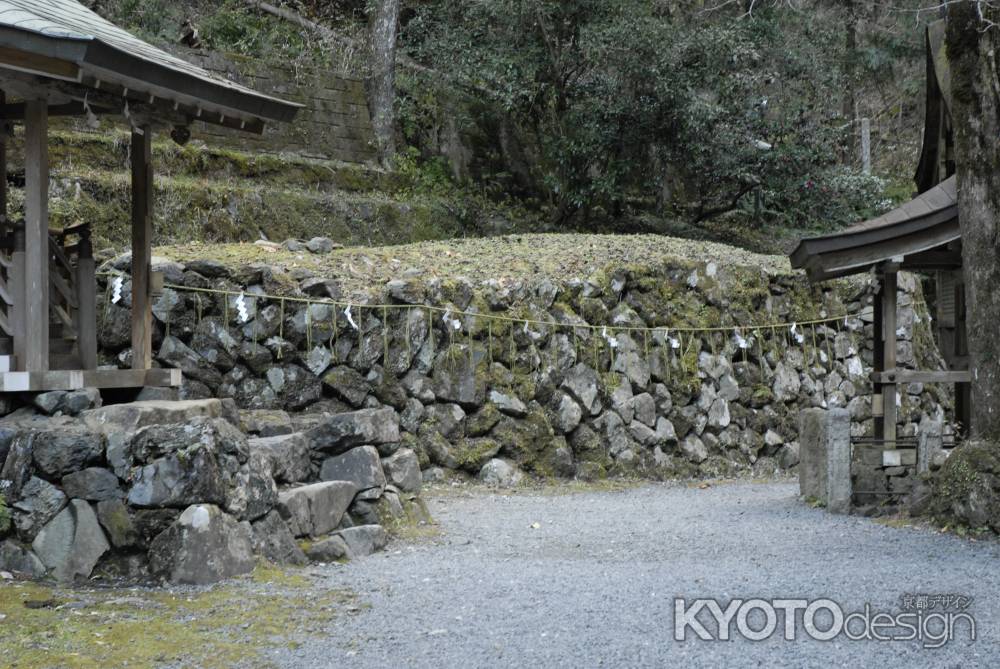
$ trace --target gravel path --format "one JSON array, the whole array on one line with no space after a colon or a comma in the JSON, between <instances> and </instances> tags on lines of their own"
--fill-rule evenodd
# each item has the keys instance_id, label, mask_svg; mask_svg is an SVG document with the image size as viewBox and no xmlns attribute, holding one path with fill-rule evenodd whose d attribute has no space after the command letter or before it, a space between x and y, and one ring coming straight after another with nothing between
<instances>
[{"instance_id":1,"label":"gravel path","mask_svg":"<svg viewBox=\"0 0 1000 669\"><path fill-rule=\"evenodd\" d=\"M507 496L483 492L430 498L430 506L443 531L439 538L414 544L394 543L386 553L342 567L329 567L329 586L354 589L372 607L356 616L339 618L323 641L313 639L275 659L286 667L659 667L781 666L786 667L983 667L1000 665L1000 543L992 540L974 542L924 529L890 527L863 518L833 516L798 502L794 483L736 483L701 489L679 485L652 485L624 491L551 495L527 492ZM977 598L970 610L977 619L979 639L970 645L966 628L960 627L956 640L937 650L924 650L918 642L849 641L841 637L827 643L809 640L784 641L779 634L765 642L674 641L674 597L832 598L854 612L868 602L880 610L898 611L903 593L960 593Z\"/></svg>"}]
</instances>

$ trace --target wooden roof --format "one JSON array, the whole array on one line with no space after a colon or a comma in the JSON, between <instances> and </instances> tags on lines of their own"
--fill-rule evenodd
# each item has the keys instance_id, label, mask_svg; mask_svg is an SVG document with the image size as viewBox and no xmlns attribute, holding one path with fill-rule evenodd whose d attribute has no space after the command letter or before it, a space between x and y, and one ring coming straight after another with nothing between
<instances>
[{"instance_id":1,"label":"wooden roof","mask_svg":"<svg viewBox=\"0 0 1000 669\"><path fill-rule=\"evenodd\" d=\"M828 235L803 239L791 255L792 267L806 269L811 280L820 281L836 277L866 272L875 264L895 260L905 266L908 258L912 260L910 269L925 268L932 260L928 254L960 239L958 220L956 177L952 176L938 185L888 213ZM939 255L933 259L933 267L951 266L960 261L953 256Z\"/></svg>"},{"instance_id":2,"label":"wooden roof","mask_svg":"<svg viewBox=\"0 0 1000 669\"><path fill-rule=\"evenodd\" d=\"M147 43L101 17L74 0L0 0L0 68L6 83L11 80L24 86L48 84L70 99L81 101L91 89L146 105L151 114L169 116L169 109L187 117L252 131L262 131L264 121L290 121L300 106L256 91L206 71ZM16 80L15 73L34 75L34 81ZM99 104L102 98L94 92L89 102Z\"/></svg>"}]
</instances>

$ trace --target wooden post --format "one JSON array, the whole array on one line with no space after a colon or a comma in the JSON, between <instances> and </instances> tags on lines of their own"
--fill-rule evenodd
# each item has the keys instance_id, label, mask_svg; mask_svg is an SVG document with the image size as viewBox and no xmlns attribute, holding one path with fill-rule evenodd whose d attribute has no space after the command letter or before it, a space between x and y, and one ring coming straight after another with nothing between
<instances>
[{"instance_id":1,"label":"wooden post","mask_svg":"<svg viewBox=\"0 0 1000 669\"><path fill-rule=\"evenodd\" d=\"M884 366L886 372L894 372L896 368L897 337L896 333L897 321L896 317L897 307L897 271L898 265L887 265L884 272L882 301ZM883 427L883 441L890 443L894 449L897 436L897 385L893 383L883 383L882 389L884 422Z\"/></svg>"},{"instance_id":2,"label":"wooden post","mask_svg":"<svg viewBox=\"0 0 1000 669\"><path fill-rule=\"evenodd\" d=\"M874 318L873 325L873 372L885 372L884 356L883 317L884 276L879 276L879 289L875 296L873 307ZM883 387L881 381L874 381L873 386L872 404L873 426L873 436L879 438L883 437L884 431Z\"/></svg>"},{"instance_id":3,"label":"wooden post","mask_svg":"<svg viewBox=\"0 0 1000 669\"><path fill-rule=\"evenodd\" d=\"M8 310L12 331L14 363L16 371L25 371L25 343L26 339L25 326L25 236L23 224L16 226L13 232L14 239L9 286L13 303Z\"/></svg>"},{"instance_id":4,"label":"wooden post","mask_svg":"<svg viewBox=\"0 0 1000 669\"><path fill-rule=\"evenodd\" d=\"M95 370L97 366L96 290L96 274L89 228L80 232L80 237L76 271L76 285L78 306L77 313L77 342L82 370Z\"/></svg>"},{"instance_id":5,"label":"wooden post","mask_svg":"<svg viewBox=\"0 0 1000 669\"><path fill-rule=\"evenodd\" d=\"M131 140L132 218L132 369L150 369L152 361L152 320L150 284L153 186L151 155L151 129L149 125L133 129Z\"/></svg>"},{"instance_id":6,"label":"wooden post","mask_svg":"<svg viewBox=\"0 0 1000 669\"><path fill-rule=\"evenodd\" d=\"M7 173L7 128L6 119L0 117L0 234L5 235L9 233L8 222L8 196ZM0 105L6 104L6 97L5 92L0 91Z\"/></svg>"},{"instance_id":7,"label":"wooden post","mask_svg":"<svg viewBox=\"0 0 1000 669\"><path fill-rule=\"evenodd\" d=\"M24 305L24 358L23 369L27 371L49 371L49 261L48 208L49 165L47 144L48 124L48 103L44 100L31 100L26 102L25 122L25 238L23 295L18 296Z\"/></svg>"}]
</instances>

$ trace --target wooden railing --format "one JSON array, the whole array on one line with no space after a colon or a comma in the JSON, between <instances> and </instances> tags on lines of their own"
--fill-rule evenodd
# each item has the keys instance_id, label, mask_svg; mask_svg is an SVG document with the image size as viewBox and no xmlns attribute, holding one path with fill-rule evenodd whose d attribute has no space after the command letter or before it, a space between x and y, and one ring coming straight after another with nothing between
<instances>
[{"instance_id":1,"label":"wooden railing","mask_svg":"<svg viewBox=\"0 0 1000 669\"><path fill-rule=\"evenodd\" d=\"M93 257L89 225L82 223L59 230L49 230L49 290L50 294L49 329L50 369L91 369L97 368L95 263ZM0 353L7 371L23 368L25 339L38 333L24 332L24 304L34 296L24 294L24 234L19 225L7 230L0 244L0 336L5 338L7 345Z\"/></svg>"}]
</instances>

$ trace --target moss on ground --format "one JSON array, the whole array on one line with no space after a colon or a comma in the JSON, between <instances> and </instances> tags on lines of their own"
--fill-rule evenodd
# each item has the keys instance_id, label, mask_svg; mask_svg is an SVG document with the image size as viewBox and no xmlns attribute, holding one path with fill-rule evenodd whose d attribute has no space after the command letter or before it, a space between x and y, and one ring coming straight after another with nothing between
<instances>
[{"instance_id":1,"label":"moss on ground","mask_svg":"<svg viewBox=\"0 0 1000 669\"><path fill-rule=\"evenodd\" d=\"M718 244L649 235L558 234L552 233L428 241L401 245L338 249L327 255L295 253L254 244L220 244L188 243L156 248L156 254L181 261L212 258L234 268L251 263L266 263L288 269L305 268L318 275L337 279L348 292L380 286L409 269L418 270L424 279L464 277L475 283L491 280L532 283L545 279L560 283L572 278L588 277L599 269L640 261L646 265L648 274L658 274L664 287L671 283L663 280L664 274L693 258L762 267L772 276L792 276L792 271L785 256L765 256ZM672 286L681 302L676 303L663 299L664 319L668 319L675 307L705 303L696 295L690 295L676 286ZM696 325L685 321L676 325ZM504 334L495 328L494 336ZM687 310L678 307L678 315ZM767 279L757 278L766 285Z\"/></svg>"},{"instance_id":2,"label":"moss on ground","mask_svg":"<svg viewBox=\"0 0 1000 669\"><path fill-rule=\"evenodd\" d=\"M268 666L264 651L277 645L294 646L305 636L323 633L331 621L344 612L356 611L359 607L352 593L320 588L303 573L260 565L251 578L207 588L188 588L172 590L132 588L127 589L57 588L30 582L0 582L0 644L3 648L3 665L15 669L128 667L187 666L209 667ZM28 608L27 601L42 608Z\"/></svg>"}]
</instances>

